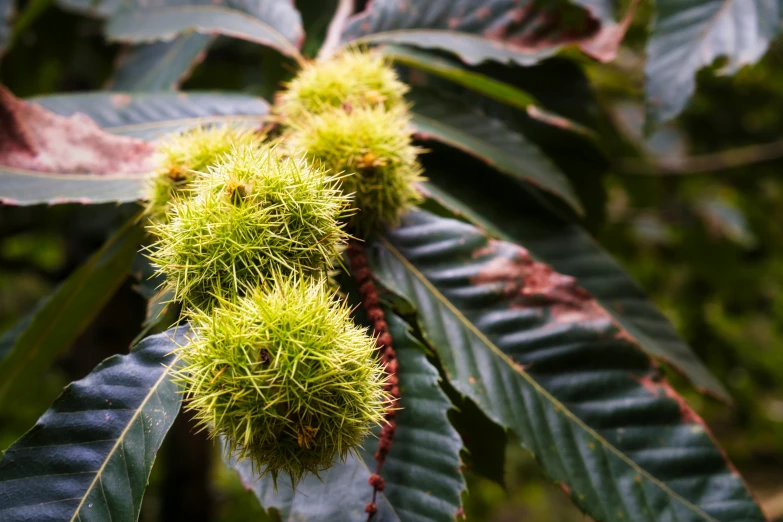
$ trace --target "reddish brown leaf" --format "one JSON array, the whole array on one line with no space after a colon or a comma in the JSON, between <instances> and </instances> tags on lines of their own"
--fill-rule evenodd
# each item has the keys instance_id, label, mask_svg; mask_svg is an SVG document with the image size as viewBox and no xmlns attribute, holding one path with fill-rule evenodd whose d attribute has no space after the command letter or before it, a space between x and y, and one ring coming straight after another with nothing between
<instances>
[{"instance_id":1,"label":"reddish brown leaf","mask_svg":"<svg viewBox=\"0 0 783 522\"><path fill-rule=\"evenodd\" d=\"M97 124L85 115L77 113L69 117L59 116L35 104L18 99L4 87L0 86L0 166L46 173L73 174L119 175L144 174L153 168L153 156L155 149L152 144L136 139L109 134L101 130ZM117 102L122 103L122 99L118 97Z\"/></svg>"}]
</instances>

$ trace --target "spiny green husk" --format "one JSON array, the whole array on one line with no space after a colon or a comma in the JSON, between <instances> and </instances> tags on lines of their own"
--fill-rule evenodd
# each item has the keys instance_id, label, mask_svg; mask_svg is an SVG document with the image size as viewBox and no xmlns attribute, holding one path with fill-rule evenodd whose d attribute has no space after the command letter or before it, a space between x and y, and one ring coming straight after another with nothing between
<instances>
[{"instance_id":1,"label":"spiny green husk","mask_svg":"<svg viewBox=\"0 0 783 522\"><path fill-rule=\"evenodd\" d=\"M400 215L420 202L421 197L414 184L422 180L420 167L416 159L420 150L411 143L410 123L405 107L387 111L382 107L360 107L349 111L334 109L293 123L286 144L292 150L306 151L306 156L332 172L341 172L348 174L343 181L343 188L345 192L354 194L354 205L358 211L352 220L352 225L358 236L365 237L378 227L397 225Z\"/></svg>"},{"instance_id":2,"label":"spiny green husk","mask_svg":"<svg viewBox=\"0 0 783 522\"><path fill-rule=\"evenodd\" d=\"M270 147L247 146L234 151L205 173L197 174L191 182L191 198L175 198L171 206L168 220L150 224L149 228L159 238L149 249L149 257L174 290L176 298L191 306L209 308L216 297L241 294L248 285L255 286L276 272L303 274L330 268L340 252L348 236L341 221L351 215L350 198L339 189L340 177L328 175L302 157L292 156L282 158Z\"/></svg>"},{"instance_id":3,"label":"spiny green husk","mask_svg":"<svg viewBox=\"0 0 783 522\"><path fill-rule=\"evenodd\" d=\"M307 473L316 473L330 467L336 455L343 459L359 445L373 427L382 421L384 408L391 398L382 390L386 375L374 358L375 340L351 320L349 307L329 290L324 280L293 276L274 278L243 298L216 306L212 314L196 311L190 316L196 335L191 344L180 349L179 354L184 363L177 374L179 383L185 387L186 408L194 411L196 420L214 436L222 436L232 457L249 460L260 474L270 473L276 482L279 473L289 474L294 485Z\"/></svg>"},{"instance_id":4,"label":"spiny green husk","mask_svg":"<svg viewBox=\"0 0 783 522\"><path fill-rule=\"evenodd\" d=\"M307 64L292 81L287 84L287 89L278 97L277 110L283 117L283 123L288 124L309 115L317 114L336 107L354 108L360 106L378 106L388 109L392 109L403 104L403 96L408 90L407 86L398 80L397 75L381 56L374 53L347 50L326 60L320 60Z\"/></svg>"},{"instance_id":5,"label":"spiny green husk","mask_svg":"<svg viewBox=\"0 0 783 522\"><path fill-rule=\"evenodd\" d=\"M259 145L263 138L252 130L228 126L215 126L209 127L199 126L183 133L172 136L160 142L157 152L161 155L160 165L150 178L146 188L147 213L152 221L164 219L170 203L175 194L187 188L195 172L204 172L207 168L222 159L236 147Z\"/></svg>"}]
</instances>

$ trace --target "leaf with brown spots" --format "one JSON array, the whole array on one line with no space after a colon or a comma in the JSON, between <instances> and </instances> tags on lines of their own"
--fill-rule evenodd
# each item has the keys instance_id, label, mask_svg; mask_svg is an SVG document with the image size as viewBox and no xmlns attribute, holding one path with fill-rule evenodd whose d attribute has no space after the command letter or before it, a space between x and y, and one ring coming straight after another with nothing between
<instances>
[{"instance_id":1,"label":"leaf with brown spots","mask_svg":"<svg viewBox=\"0 0 783 522\"><path fill-rule=\"evenodd\" d=\"M0 188L0 201L11 204L18 203L15 199L6 195L7 184L15 185L13 178L27 174L43 178L64 178L73 176L78 179L110 177L114 179L136 180L154 168L154 146L138 139L112 135L102 131L96 123L81 113L66 118L55 114L33 103L17 99L4 87L0 86ZM68 198L64 196L54 196L50 202L57 202Z\"/></svg>"},{"instance_id":2,"label":"leaf with brown spots","mask_svg":"<svg viewBox=\"0 0 783 522\"><path fill-rule=\"evenodd\" d=\"M572 279L533 259L523 247L492 239L471 225L416 210L403 218L401 226L378 239L368 251L373 271L385 285L414 303L425 335L438 352L452 387L478 404L490 419L515 433L553 481L564 484L573 502L598 521L762 521L766 520L743 481L725 457L700 419L666 383L661 371L602 306Z\"/></svg>"},{"instance_id":3,"label":"leaf with brown spots","mask_svg":"<svg viewBox=\"0 0 783 522\"><path fill-rule=\"evenodd\" d=\"M163 440L179 411L181 399L178 388L168 374L178 361L171 351L187 342L188 327L179 327L143 340L126 355L115 355L103 361L85 378L70 384L30 431L8 448L0 461L0 482L2 486L1 520L58 520L130 521L138 519L142 499L153 463Z\"/></svg>"},{"instance_id":4,"label":"leaf with brown spots","mask_svg":"<svg viewBox=\"0 0 783 522\"><path fill-rule=\"evenodd\" d=\"M655 306L629 273L598 244L586 230L577 224L559 217L506 180L496 176L492 178L481 172L483 191L475 190L476 173L469 169L467 176L450 169L444 171L430 167L427 172L429 180L422 188L431 196L428 205L446 213L474 223L495 237L525 245L535 259L551 265L559 272L575 277L650 356L665 363L691 381L698 391L727 402L732 402L729 392L696 355L691 347L680 337L672 324Z\"/></svg>"},{"instance_id":5,"label":"leaf with brown spots","mask_svg":"<svg viewBox=\"0 0 783 522\"><path fill-rule=\"evenodd\" d=\"M0 91L0 201L7 204L27 205L72 202L91 203L136 201L142 197L144 174L153 168L153 145L140 140L154 140L170 132L177 132L198 125L235 123L260 127L269 110L267 102L253 96L223 93L112 93L102 92L46 96L26 101L15 99L6 91ZM69 132L60 144L50 142L58 138L57 129L62 133Z\"/></svg>"},{"instance_id":6,"label":"leaf with brown spots","mask_svg":"<svg viewBox=\"0 0 783 522\"><path fill-rule=\"evenodd\" d=\"M621 37L605 0L590 0L586 7L578 5L589 0L540 2L536 0L373 0L365 10L349 19L342 38L344 42L404 44L424 48L445 50L456 54L468 64L477 64L487 60L524 65L530 65L552 55L564 46L579 45L586 52L600 59L611 59ZM611 37L604 31L610 31Z\"/></svg>"}]
</instances>

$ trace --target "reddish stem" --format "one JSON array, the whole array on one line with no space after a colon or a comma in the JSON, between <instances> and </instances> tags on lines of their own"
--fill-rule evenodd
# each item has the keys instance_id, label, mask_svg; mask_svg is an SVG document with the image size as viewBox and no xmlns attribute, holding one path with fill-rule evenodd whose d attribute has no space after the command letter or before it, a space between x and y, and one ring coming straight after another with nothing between
<instances>
[{"instance_id":1,"label":"reddish stem","mask_svg":"<svg viewBox=\"0 0 783 522\"><path fill-rule=\"evenodd\" d=\"M372 279L372 274L368 266L364 248L358 241L351 241L347 251L352 271L367 317L372 324L376 340L378 353L388 375L388 379L385 385L386 390L392 398L385 414L385 423L380 433L378 449L375 454L377 464L375 472L370 477L368 482L373 488L372 500L367 505L365 510L368 514L368 522L377 511L376 501L378 492L383 490L385 484L381 474L382 467L391 448L396 428L395 418L396 414L395 404L399 401L400 397L397 374L398 362L384 313L379 304L378 294Z\"/></svg>"}]
</instances>

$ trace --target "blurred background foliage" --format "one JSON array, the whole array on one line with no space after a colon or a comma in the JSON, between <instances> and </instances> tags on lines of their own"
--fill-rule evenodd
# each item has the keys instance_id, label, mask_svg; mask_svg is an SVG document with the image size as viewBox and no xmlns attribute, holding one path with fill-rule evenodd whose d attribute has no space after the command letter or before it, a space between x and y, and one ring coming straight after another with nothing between
<instances>
[{"instance_id":1,"label":"blurred background foliage","mask_svg":"<svg viewBox=\"0 0 783 522\"><path fill-rule=\"evenodd\" d=\"M570 93L560 99L559 112L595 129L600 137L594 151L567 169L588 208L586 223L599 241L629 269L714 373L725 381L736 401L732 408L679 387L710 425L771 516L783 520L783 334L783 144L783 44L775 44L761 62L730 77L717 75L720 64L699 73L697 93L681 117L646 137L643 133L643 48L652 7L646 0L639 9L616 62L599 65L572 51L538 67L536 74L504 71L518 83L527 84L543 102L549 89ZM51 207L0 207L0 329L7 329L103 242L119 212L114 205L101 206L100 213L74 205ZM104 88L122 46L103 43L99 22L62 11L47 0L22 1L10 51L0 63L0 81L21 97ZM163 448L146 494L141 521L173 520L171 509L179 509L176 519L242 521L268 520L255 501L202 438L190 437L190 426L181 417ZM66 383L84 376L104 357L127 349L144 317L144 302L128 281L76 344L80 349L64 356L42 382L30 382L23 400L0 407L0 447L6 448L42 413ZM585 520L557 489L546 482L517 444L508 443L504 486L468 472L469 492L465 499L466 519L480 521L556 521ZM220 37L206 59L183 85L183 89L235 89L269 98L292 73L295 65L274 50ZM303 49L312 54L329 21L329 1L296 2L303 13L309 40ZM560 143L559 163L569 160L569 144ZM181 513L182 498L191 513Z\"/></svg>"}]
</instances>

